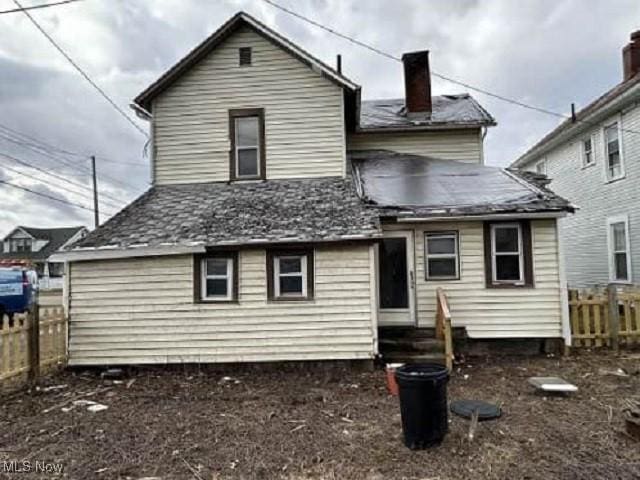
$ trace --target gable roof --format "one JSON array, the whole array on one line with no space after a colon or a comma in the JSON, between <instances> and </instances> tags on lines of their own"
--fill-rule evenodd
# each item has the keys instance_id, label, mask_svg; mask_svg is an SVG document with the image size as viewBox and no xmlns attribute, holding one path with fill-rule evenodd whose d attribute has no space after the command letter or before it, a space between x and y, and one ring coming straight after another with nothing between
<instances>
[{"instance_id":1,"label":"gable roof","mask_svg":"<svg viewBox=\"0 0 640 480\"><path fill-rule=\"evenodd\" d=\"M220 182L155 186L103 225L72 246L72 250L118 249L160 247L168 248L200 245L204 247L280 243L341 241L376 237L379 233L379 224L376 212L371 211L361 202L350 179L338 177L280 180L268 180L263 182L230 184Z\"/></svg>"},{"instance_id":2,"label":"gable roof","mask_svg":"<svg viewBox=\"0 0 640 480\"><path fill-rule=\"evenodd\" d=\"M422 130L444 128L464 128L496 125L494 118L472 97L468 94L460 94L456 95L432 96L432 111L429 118L421 120L406 117L405 99L362 100L361 105L359 131Z\"/></svg>"},{"instance_id":3,"label":"gable roof","mask_svg":"<svg viewBox=\"0 0 640 480\"><path fill-rule=\"evenodd\" d=\"M150 112L151 101L165 90L176 80L212 51L233 33L243 26L248 26L266 39L287 52L312 69L342 88L355 93L359 91L359 86L337 71L245 12L240 11L232 17L210 36L197 46L134 99L134 102Z\"/></svg>"},{"instance_id":4,"label":"gable roof","mask_svg":"<svg viewBox=\"0 0 640 480\"><path fill-rule=\"evenodd\" d=\"M379 208L381 217L416 217L425 218L556 212L560 213L575 210L569 202L546 188L512 172L500 168L393 152L376 150L352 152L350 156L360 187L362 196L371 204Z\"/></svg>"},{"instance_id":5,"label":"gable roof","mask_svg":"<svg viewBox=\"0 0 640 480\"><path fill-rule=\"evenodd\" d=\"M19 226L10 233L5 239L9 238L19 228L38 240L47 240L48 242L43 248L36 252L0 252L0 259L20 259L43 260L47 258L64 245L75 235L81 230L86 230L86 227L82 226L55 228L39 228Z\"/></svg>"},{"instance_id":6,"label":"gable roof","mask_svg":"<svg viewBox=\"0 0 640 480\"><path fill-rule=\"evenodd\" d=\"M576 121L569 119L564 120L561 124L546 135L532 147L511 164L511 167L518 168L523 166L552 148L558 143L579 133L583 130L592 128L606 116L613 114L616 110L632 102L637 102L640 98L640 73L617 85L577 112L575 116Z\"/></svg>"}]
</instances>

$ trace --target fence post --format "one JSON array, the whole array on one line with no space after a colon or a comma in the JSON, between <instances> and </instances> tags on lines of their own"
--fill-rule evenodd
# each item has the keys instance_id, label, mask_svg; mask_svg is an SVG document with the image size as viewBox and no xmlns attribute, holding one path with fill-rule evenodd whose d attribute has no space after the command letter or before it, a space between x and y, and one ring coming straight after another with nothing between
<instances>
[{"instance_id":1,"label":"fence post","mask_svg":"<svg viewBox=\"0 0 640 480\"><path fill-rule=\"evenodd\" d=\"M30 323L29 342L30 347L29 350L30 354L29 363L29 381L33 382L39 378L40 366L40 333L39 310L39 304L36 300L32 306L30 314L31 319Z\"/></svg>"},{"instance_id":2,"label":"fence post","mask_svg":"<svg viewBox=\"0 0 640 480\"><path fill-rule=\"evenodd\" d=\"M619 335L620 323L617 287L613 284L609 284L607 288L608 294L609 321L610 325L610 330L611 344L613 349L616 354L619 350Z\"/></svg>"}]
</instances>

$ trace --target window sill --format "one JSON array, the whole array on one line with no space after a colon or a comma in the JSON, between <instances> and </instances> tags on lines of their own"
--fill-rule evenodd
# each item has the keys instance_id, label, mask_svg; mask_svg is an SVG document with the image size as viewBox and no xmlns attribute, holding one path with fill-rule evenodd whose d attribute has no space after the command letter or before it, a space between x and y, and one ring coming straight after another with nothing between
<instances>
[{"instance_id":1,"label":"window sill","mask_svg":"<svg viewBox=\"0 0 640 480\"><path fill-rule=\"evenodd\" d=\"M618 177L612 178L607 178L607 181L606 179L605 184L609 184L617 182L622 180L626 178L626 175L623 175Z\"/></svg>"},{"instance_id":2,"label":"window sill","mask_svg":"<svg viewBox=\"0 0 640 480\"><path fill-rule=\"evenodd\" d=\"M193 303L196 304L238 304L239 306L240 301L236 299L226 300L222 300L204 299L200 299L202 300L197 300Z\"/></svg>"},{"instance_id":3,"label":"window sill","mask_svg":"<svg viewBox=\"0 0 640 480\"><path fill-rule=\"evenodd\" d=\"M581 170L585 170L596 166L596 163L594 162L589 164L584 164L581 166Z\"/></svg>"},{"instance_id":4,"label":"window sill","mask_svg":"<svg viewBox=\"0 0 640 480\"><path fill-rule=\"evenodd\" d=\"M532 289L536 287L532 284L519 284L501 283L497 284L489 283L490 284L486 284L486 288L493 289Z\"/></svg>"},{"instance_id":5,"label":"window sill","mask_svg":"<svg viewBox=\"0 0 640 480\"><path fill-rule=\"evenodd\" d=\"M459 277L447 277L437 278L439 277L425 278L426 283L427 282L434 282L453 281L459 281L461 277L457 276Z\"/></svg>"},{"instance_id":6,"label":"window sill","mask_svg":"<svg viewBox=\"0 0 640 480\"><path fill-rule=\"evenodd\" d=\"M314 303L314 298L312 297L276 297L274 298L270 298L267 300L271 303L298 303L303 302Z\"/></svg>"}]
</instances>

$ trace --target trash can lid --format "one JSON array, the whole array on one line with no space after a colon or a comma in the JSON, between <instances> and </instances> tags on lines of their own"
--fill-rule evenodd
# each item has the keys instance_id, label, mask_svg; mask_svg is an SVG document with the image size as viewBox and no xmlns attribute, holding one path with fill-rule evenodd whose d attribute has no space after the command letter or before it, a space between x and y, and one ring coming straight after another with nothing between
<instances>
[{"instance_id":1,"label":"trash can lid","mask_svg":"<svg viewBox=\"0 0 640 480\"><path fill-rule=\"evenodd\" d=\"M417 381L427 380L432 381L443 380L448 378L449 374L447 369L444 365L428 363L423 364L407 364L396 369L396 377L402 380Z\"/></svg>"},{"instance_id":2,"label":"trash can lid","mask_svg":"<svg viewBox=\"0 0 640 480\"><path fill-rule=\"evenodd\" d=\"M453 413L466 418L471 418L476 409L478 412L478 420L485 420L494 419L501 416L501 408L497 405L478 400L470 400L464 399L462 400L458 400L451 402L450 409Z\"/></svg>"}]
</instances>

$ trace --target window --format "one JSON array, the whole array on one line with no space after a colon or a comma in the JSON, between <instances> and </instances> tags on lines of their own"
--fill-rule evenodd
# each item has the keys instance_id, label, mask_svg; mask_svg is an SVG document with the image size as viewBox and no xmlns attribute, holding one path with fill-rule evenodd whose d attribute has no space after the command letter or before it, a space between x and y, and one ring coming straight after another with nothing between
<instances>
[{"instance_id":1,"label":"window","mask_svg":"<svg viewBox=\"0 0 640 480\"><path fill-rule=\"evenodd\" d=\"M606 175L609 181L618 179L624 176L620 146L618 122L616 122L604 128Z\"/></svg>"},{"instance_id":2,"label":"window","mask_svg":"<svg viewBox=\"0 0 640 480\"><path fill-rule=\"evenodd\" d=\"M546 175L547 170L546 165L546 160L545 160L538 162L536 165L536 172L537 174Z\"/></svg>"},{"instance_id":3,"label":"window","mask_svg":"<svg viewBox=\"0 0 640 480\"><path fill-rule=\"evenodd\" d=\"M230 133L231 141L230 164L230 180L252 180L265 178L265 152L264 129L264 109L259 109L230 110Z\"/></svg>"},{"instance_id":4,"label":"window","mask_svg":"<svg viewBox=\"0 0 640 480\"><path fill-rule=\"evenodd\" d=\"M594 135L582 140L581 144L582 146L582 161L583 167L585 167L596 164L595 163L594 146L595 142Z\"/></svg>"},{"instance_id":5,"label":"window","mask_svg":"<svg viewBox=\"0 0 640 480\"><path fill-rule=\"evenodd\" d=\"M250 66L252 63L252 51L251 47L240 47L239 50L239 66Z\"/></svg>"},{"instance_id":6,"label":"window","mask_svg":"<svg viewBox=\"0 0 640 480\"><path fill-rule=\"evenodd\" d=\"M238 273L237 270L237 255L234 251L230 253L211 254L195 257L195 300L201 302L229 302L237 300Z\"/></svg>"},{"instance_id":7,"label":"window","mask_svg":"<svg viewBox=\"0 0 640 480\"><path fill-rule=\"evenodd\" d=\"M270 300L307 300L313 298L313 252L308 250L292 250L290 251L269 251L267 255L268 289Z\"/></svg>"},{"instance_id":8,"label":"window","mask_svg":"<svg viewBox=\"0 0 640 480\"><path fill-rule=\"evenodd\" d=\"M435 232L433 233L425 233L425 268L426 280L438 280L459 279L459 273L458 232Z\"/></svg>"},{"instance_id":9,"label":"window","mask_svg":"<svg viewBox=\"0 0 640 480\"><path fill-rule=\"evenodd\" d=\"M10 239L9 252L32 252L32 240L28 238L21 238L19 239Z\"/></svg>"},{"instance_id":10,"label":"window","mask_svg":"<svg viewBox=\"0 0 640 480\"><path fill-rule=\"evenodd\" d=\"M502 286L533 286L531 236L529 222L524 222L492 223L485 225L485 262L487 286L497 287Z\"/></svg>"},{"instance_id":11,"label":"window","mask_svg":"<svg viewBox=\"0 0 640 480\"><path fill-rule=\"evenodd\" d=\"M608 219L608 236L609 254L610 280L613 282L631 282L631 260L628 230L628 217L625 215Z\"/></svg>"}]
</instances>

